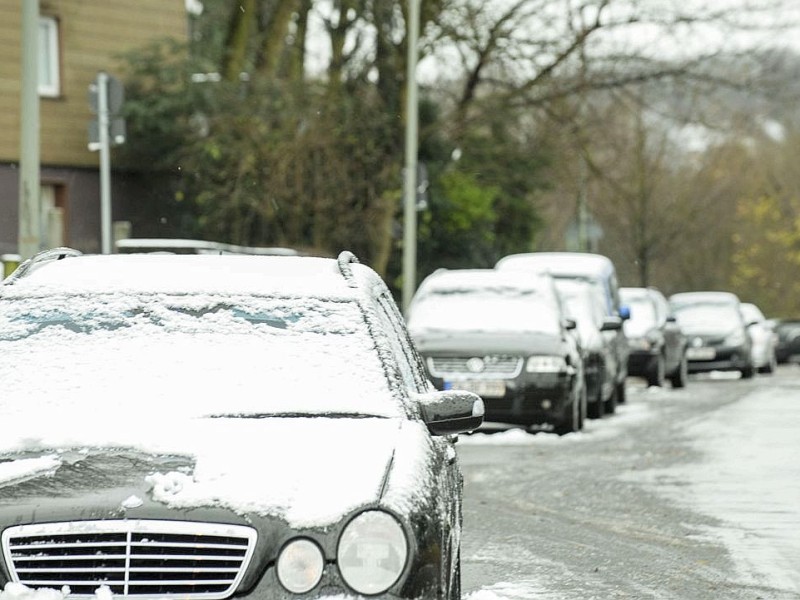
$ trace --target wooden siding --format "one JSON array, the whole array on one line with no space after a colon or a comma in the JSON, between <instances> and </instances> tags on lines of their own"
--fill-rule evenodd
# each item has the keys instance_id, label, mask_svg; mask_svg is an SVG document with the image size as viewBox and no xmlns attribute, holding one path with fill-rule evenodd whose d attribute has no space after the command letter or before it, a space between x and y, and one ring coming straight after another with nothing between
<instances>
[{"instance_id":1,"label":"wooden siding","mask_svg":"<svg viewBox=\"0 0 800 600\"><path fill-rule=\"evenodd\" d=\"M40 136L42 164L62 166L95 166L99 163L97 153L88 151L88 123L93 117L88 105L88 86L95 78L98 71L104 70L113 75L121 73L119 54L145 46L152 40L169 37L185 40L187 35L187 19L184 6L186 0L40 0L40 15L56 17L59 24L61 72L61 95L57 98L40 97ZM21 26L20 2L33 0L0 0L0 162L17 162L19 154L20 112Z\"/></svg>"}]
</instances>

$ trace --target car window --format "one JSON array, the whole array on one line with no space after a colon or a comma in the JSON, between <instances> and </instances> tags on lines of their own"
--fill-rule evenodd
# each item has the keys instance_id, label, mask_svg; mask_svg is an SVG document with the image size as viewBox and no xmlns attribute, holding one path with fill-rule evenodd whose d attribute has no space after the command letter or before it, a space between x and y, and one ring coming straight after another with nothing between
<instances>
[{"instance_id":1,"label":"car window","mask_svg":"<svg viewBox=\"0 0 800 600\"><path fill-rule=\"evenodd\" d=\"M409 318L409 327L413 332L434 331L478 331L504 333L537 332L560 334L561 329L558 305L538 292L528 289L488 288L438 290L422 295L415 300Z\"/></svg>"},{"instance_id":2,"label":"car window","mask_svg":"<svg viewBox=\"0 0 800 600\"><path fill-rule=\"evenodd\" d=\"M379 416L405 416L405 408L393 390L360 305L356 301L309 298L285 298L196 294L189 296L158 294L101 294L90 296L58 296L35 298L8 298L0 300L0 353L7 364L15 365L3 375L14 379L43 410L55 402L74 402L75 410L90 409L92 395L107 397L109 405L127 402L141 410L188 412L199 416L223 413L262 414L302 413L307 414L354 413ZM139 379L143 368L147 371L146 391L133 398L125 382ZM69 398L53 399L51 389L70 390Z\"/></svg>"},{"instance_id":3,"label":"car window","mask_svg":"<svg viewBox=\"0 0 800 600\"><path fill-rule=\"evenodd\" d=\"M630 308L630 319L624 321L623 326L625 334L631 337L640 337L658 326L659 320L656 307L653 301L649 297L642 295L629 297L625 301Z\"/></svg>"},{"instance_id":4,"label":"car window","mask_svg":"<svg viewBox=\"0 0 800 600\"><path fill-rule=\"evenodd\" d=\"M401 316L393 300L387 291L377 297L378 316L389 334L389 340L393 354L400 368L400 373L407 389L418 392L427 391L427 380L419 358L409 337Z\"/></svg>"}]
</instances>

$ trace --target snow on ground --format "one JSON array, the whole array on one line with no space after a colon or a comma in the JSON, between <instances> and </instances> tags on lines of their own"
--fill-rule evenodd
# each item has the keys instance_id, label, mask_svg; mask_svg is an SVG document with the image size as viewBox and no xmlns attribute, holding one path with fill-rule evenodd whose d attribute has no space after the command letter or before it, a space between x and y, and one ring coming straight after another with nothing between
<instances>
[{"instance_id":1,"label":"snow on ground","mask_svg":"<svg viewBox=\"0 0 800 600\"><path fill-rule=\"evenodd\" d=\"M698 536L724 542L737 564L742 582L769 586L788 591L800 591L800 452L800 390L793 388L777 388L770 385L769 389L755 391L734 404L719 409L713 418L705 417L690 425L688 432L705 458L701 462L643 474L658 491L695 510L720 520L719 526L700 532Z\"/></svg>"}]
</instances>

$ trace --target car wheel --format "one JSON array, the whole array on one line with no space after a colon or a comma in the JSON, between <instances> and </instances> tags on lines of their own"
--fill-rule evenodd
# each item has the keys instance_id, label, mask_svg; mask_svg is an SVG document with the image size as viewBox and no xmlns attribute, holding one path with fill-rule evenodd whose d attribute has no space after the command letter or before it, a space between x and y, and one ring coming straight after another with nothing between
<instances>
[{"instance_id":1,"label":"car wheel","mask_svg":"<svg viewBox=\"0 0 800 600\"><path fill-rule=\"evenodd\" d=\"M684 353L678 367L675 372L670 377L671 384L673 388L681 388L685 387L688 379L688 361Z\"/></svg>"},{"instance_id":2,"label":"car wheel","mask_svg":"<svg viewBox=\"0 0 800 600\"><path fill-rule=\"evenodd\" d=\"M580 396L572 400L570 414L565 421L560 424L555 428L555 432L559 435L563 435L574 432L579 431L581 427L581 399Z\"/></svg>"},{"instance_id":3,"label":"car wheel","mask_svg":"<svg viewBox=\"0 0 800 600\"><path fill-rule=\"evenodd\" d=\"M767 364L760 368L758 372L766 374L771 374L776 370L777 360L773 352Z\"/></svg>"},{"instance_id":4,"label":"car wheel","mask_svg":"<svg viewBox=\"0 0 800 600\"><path fill-rule=\"evenodd\" d=\"M654 364L650 369L646 377L648 386L652 386L663 387L665 380L666 363L665 358L662 354L659 354L654 362Z\"/></svg>"},{"instance_id":5,"label":"car wheel","mask_svg":"<svg viewBox=\"0 0 800 600\"><path fill-rule=\"evenodd\" d=\"M624 383L615 385L609 398L604 401L603 405L603 409L605 414L614 414L618 403L619 395L619 391L620 387L624 387Z\"/></svg>"},{"instance_id":6,"label":"car wheel","mask_svg":"<svg viewBox=\"0 0 800 600\"><path fill-rule=\"evenodd\" d=\"M615 406L619 404L624 404L626 401L626 380L624 379L616 385L615 392L616 399L615 402Z\"/></svg>"},{"instance_id":7,"label":"car wheel","mask_svg":"<svg viewBox=\"0 0 800 600\"><path fill-rule=\"evenodd\" d=\"M747 379L754 378L755 370L754 365L750 364L740 370L742 379Z\"/></svg>"},{"instance_id":8,"label":"car wheel","mask_svg":"<svg viewBox=\"0 0 800 600\"><path fill-rule=\"evenodd\" d=\"M597 397L594 402L587 403L587 417L590 419L599 419L603 417L604 411L604 405L602 397L602 391L598 391Z\"/></svg>"}]
</instances>

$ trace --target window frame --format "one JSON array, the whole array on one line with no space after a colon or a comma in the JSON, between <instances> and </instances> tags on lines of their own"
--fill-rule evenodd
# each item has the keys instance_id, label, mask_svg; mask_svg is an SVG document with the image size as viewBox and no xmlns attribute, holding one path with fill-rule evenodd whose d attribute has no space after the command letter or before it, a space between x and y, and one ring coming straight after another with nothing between
<instances>
[{"instance_id":1,"label":"window frame","mask_svg":"<svg viewBox=\"0 0 800 600\"><path fill-rule=\"evenodd\" d=\"M39 16L38 31L39 36L38 45L38 67L37 90L40 97L55 98L61 96L61 73L60 30L58 18L48 15Z\"/></svg>"}]
</instances>

